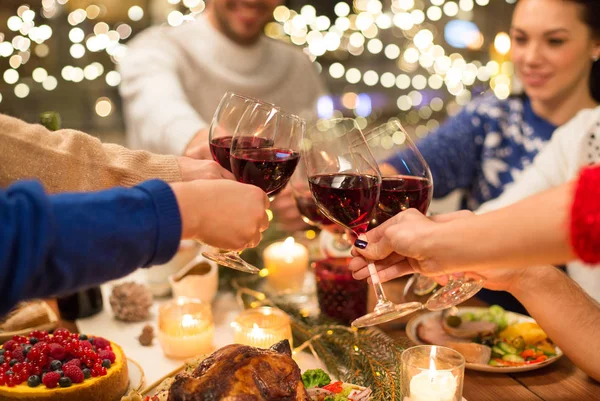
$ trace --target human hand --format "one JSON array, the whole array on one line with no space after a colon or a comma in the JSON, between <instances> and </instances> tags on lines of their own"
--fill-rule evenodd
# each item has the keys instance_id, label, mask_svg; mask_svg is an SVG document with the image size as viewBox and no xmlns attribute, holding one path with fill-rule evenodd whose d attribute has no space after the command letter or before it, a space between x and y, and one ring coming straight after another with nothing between
<instances>
[{"instance_id":1,"label":"human hand","mask_svg":"<svg viewBox=\"0 0 600 401\"><path fill-rule=\"evenodd\" d=\"M431 276L439 276L451 272L460 271L460 261L455 258L455 253L445 247L443 242L444 236L436 235L443 224L456 220L468 218L475 215L468 211L462 211L436 216L429 218L414 209L409 209L400 213L380 226L366 233L367 249L354 248L352 252L354 257L349 266L355 278L360 279L368 277L367 259L373 261L380 272L380 280L385 281L407 274L417 272Z\"/></svg>"},{"instance_id":2,"label":"human hand","mask_svg":"<svg viewBox=\"0 0 600 401\"><path fill-rule=\"evenodd\" d=\"M209 135L209 131L206 129L202 129L191 139L186 148L183 155L192 158L197 159L212 160L212 155L210 151L209 141L208 139Z\"/></svg>"},{"instance_id":3,"label":"human hand","mask_svg":"<svg viewBox=\"0 0 600 401\"><path fill-rule=\"evenodd\" d=\"M227 180L198 180L189 182L175 183L171 184L179 206L182 223L182 239L195 239L215 247L228 250L240 250L255 246L261 241L261 233L267 229L269 224L266 210L269 206L269 200L265 193L258 187Z\"/></svg>"},{"instance_id":4,"label":"human hand","mask_svg":"<svg viewBox=\"0 0 600 401\"><path fill-rule=\"evenodd\" d=\"M271 204L271 209L275 216L278 228L289 233L291 233L308 229L310 226L304 222L293 197L292 191L289 185L280 192Z\"/></svg>"},{"instance_id":5,"label":"human hand","mask_svg":"<svg viewBox=\"0 0 600 401\"><path fill-rule=\"evenodd\" d=\"M183 181L189 181L201 179L224 179L235 180L234 176L231 172L220 166L217 162L210 160L199 160L183 156L179 156L177 159Z\"/></svg>"}]
</instances>

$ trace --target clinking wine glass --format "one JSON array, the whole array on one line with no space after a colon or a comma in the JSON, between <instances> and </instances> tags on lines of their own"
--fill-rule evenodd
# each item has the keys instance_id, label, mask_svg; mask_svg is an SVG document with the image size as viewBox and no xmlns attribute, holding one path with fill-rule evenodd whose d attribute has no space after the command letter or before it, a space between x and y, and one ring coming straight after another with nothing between
<instances>
[{"instance_id":1,"label":"clinking wine glass","mask_svg":"<svg viewBox=\"0 0 600 401\"><path fill-rule=\"evenodd\" d=\"M231 170L238 182L257 186L267 193L271 200L287 184L297 165L300 157L299 148L302 137L305 130L305 122L297 116L283 112L272 105L248 98L244 112L235 127L232 137L229 158ZM218 253L214 252L202 252L205 257L225 266L250 273L258 273L259 269L243 260L237 252Z\"/></svg>"},{"instance_id":2,"label":"clinking wine glass","mask_svg":"<svg viewBox=\"0 0 600 401\"><path fill-rule=\"evenodd\" d=\"M353 243L348 240L348 236L345 234L345 230L329 219L318 207L312 195L307 178L306 169L303 163L299 163L290 181L290 186L294 200L304 222L312 226L328 232L333 235L333 245L336 250L343 251L349 250Z\"/></svg>"},{"instance_id":3,"label":"clinking wine glass","mask_svg":"<svg viewBox=\"0 0 600 401\"><path fill-rule=\"evenodd\" d=\"M379 204L370 228L376 227L395 215L409 208L414 208L425 214L429 206L433 191L433 182L428 165L402 126L398 121L390 121L368 132L365 137L369 147L377 153L380 147L387 148L394 147L396 162L394 167L384 164L379 165L382 172L382 183ZM415 303L415 311L425 308L434 311L446 309L461 303L472 297L483 288L483 277L470 272L467 276L459 277L449 276L447 285L439 289L423 304ZM424 276L414 275L407 285L418 295L424 295L431 292L437 285L434 280ZM407 314L412 312L407 310Z\"/></svg>"},{"instance_id":4,"label":"clinking wine glass","mask_svg":"<svg viewBox=\"0 0 600 401\"><path fill-rule=\"evenodd\" d=\"M355 245L365 247L364 235L376 210L380 195L381 177L377 164L361 131L354 119L345 119L322 120L306 134L302 146L302 153L307 172L310 189L319 208L328 218L345 228L351 230L358 239ZM377 301L374 311L353 321L352 326L359 327L375 325L399 318L415 310L416 302L398 305L387 299L374 263L369 262L368 267Z\"/></svg>"},{"instance_id":5,"label":"clinking wine glass","mask_svg":"<svg viewBox=\"0 0 600 401\"><path fill-rule=\"evenodd\" d=\"M384 162L379 162L379 166L382 176L382 182L379 202L368 229L372 229L382 224L399 213L410 208L418 209L421 213L426 214L432 199L433 191L433 181L429 167L417 148L400 123L396 120L392 120L381 125L364 134L367 143L377 160L389 156L389 149L393 150L398 161L394 167ZM416 295L421 296L431 293L437 286L436 282L430 278L416 273L411 277L405 289L405 294L411 289Z\"/></svg>"}]
</instances>

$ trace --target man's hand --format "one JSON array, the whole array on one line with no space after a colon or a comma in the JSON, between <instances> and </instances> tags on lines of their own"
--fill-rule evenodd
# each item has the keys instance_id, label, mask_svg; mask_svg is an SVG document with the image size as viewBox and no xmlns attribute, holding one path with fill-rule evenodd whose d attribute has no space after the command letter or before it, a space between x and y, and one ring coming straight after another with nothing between
<instances>
[{"instance_id":1,"label":"man's hand","mask_svg":"<svg viewBox=\"0 0 600 401\"><path fill-rule=\"evenodd\" d=\"M198 132L191 140L184 151L184 156L196 159L212 160L212 155L210 151L208 136L210 135L207 129L203 129Z\"/></svg>"},{"instance_id":2,"label":"man's hand","mask_svg":"<svg viewBox=\"0 0 600 401\"><path fill-rule=\"evenodd\" d=\"M191 181L199 179L221 179L236 180L232 173L222 167L217 163L211 160L199 160L187 157L181 156L177 158L177 159L183 181Z\"/></svg>"}]
</instances>

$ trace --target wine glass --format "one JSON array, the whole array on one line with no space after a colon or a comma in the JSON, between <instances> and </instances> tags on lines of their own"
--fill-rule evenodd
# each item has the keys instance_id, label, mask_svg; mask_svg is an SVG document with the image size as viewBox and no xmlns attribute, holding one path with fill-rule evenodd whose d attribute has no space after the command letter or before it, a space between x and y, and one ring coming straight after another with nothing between
<instances>
[{"instance_id":1,"label":"wine glass","mask_svg":"<svg viewBox=\"0 0 600 401\"><path fill-rule=\"evenodd\" d=\"M433 191L433 181L429 167L417 148L400 123L396 120L391 120L371 130L365 134L366 141L376 158L387 157L390 149L394 150L401 163L397 163L395 167L385 163L379 163L382 179L380 198L375 214L370 224L369 229L375 228L404 210L411 208L418 209L421 213L426 214L432 199ZM410 287L416 295L421 296L430 293L437 287L437 283L429 277L414 274L406 285L405 295Z\"/></svg>"},{"instance_id":2,"label":"wine glass","mask_svg":"<svg viewBox=\"0 0 600 401\"><path fill-rule=\"evenodd\" d=\"M433 182L428 165L400 123L396 120L392 120L368 132L365 136L367 142L372 151L379 153L380 149L394 149L398 162L394 167L384 164L380 164L380 168L383 172L380 199L375 216L371 223L370 228L376 227L395 215L409 208L415 208L425 215L431 201L433 190ZM425 308L435 311L446 309L461 303L475 295L483 286L484 279L480 276L470 272L468 277L455 278L451 274L448 278L448 284L434 293L421 308ZM413 286L413 292L418 295L425 295L434 290L437 285L435 281L430 278L415 274L407 284L407 289Z\"/></svg>"},{"instance_id":3,"label":"wine glass","mask_svg":"<svg viewBox=\"0 0 600 401\"><path fill-rule=\"evenodd\" d=\"M366 244L364 235L376 210L379 199L382 179L377 164L357 123L352 119L321 120L314 129L307 133L302 145L302 153L307 172L310 189L318 207L329 219L352 231L357 238L355 245L364 248ZM391 302L386 297L374 263L369 262L368 267L377 301L374 311L351 322L354 327L361 327L379 324L398 318L419 309L422 304L415 302L398 305Z\"/></svg>"},{"instance_id":4,"label":"wine glass","mask_svg":"<svg viewBox=\"0 0 600 401\"><path fill-rule=\"evenodd\" d=\"M276 107L266 102L237 94L232 92L226 92L222 98L213 116L209 130L209 134L208 138L209 142L210 150L214 160L231 172L230 157L230 152L233 135L244 114L254 105L263 105L266 107ZM263 145L269 145L266 139L249 136L245 139L256 142L254 143L258 148L263 140Z\"/></svg>"},{"instance_id":5,"label":"wine glass","mask_svg":"<svg viewBox=\"0 0 600 401\"><path fill-rule=\"evenodd\" d=\"M305 130L305 122L297 116L282 111L270 104L250 99L232 135L229 159L232 172L238 181L247 184L259 186L271 199L287 184L297 165L300 157L299 148L301 140ZM220 264L239 270L252 273L258 273L259 269L244 261L237 252L218 253L214 252L203 252L204 256Z\"/></svg>"}]
</instances>

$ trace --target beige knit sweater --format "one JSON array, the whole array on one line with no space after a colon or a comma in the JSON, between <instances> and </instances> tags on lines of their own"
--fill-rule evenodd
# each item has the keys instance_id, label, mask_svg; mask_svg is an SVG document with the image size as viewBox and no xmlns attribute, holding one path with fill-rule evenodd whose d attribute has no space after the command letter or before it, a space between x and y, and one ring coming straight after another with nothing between
<instances>
[{"instance_id":1,"label":"beige knit sweater","mask_svg":"<svg viewBox=\"0 0 600 401\"><path fill-rule=\"evenodd\" d=\"M175 156L158 155L144 151L133 151L114 144L104 144L96 138L79 131L66 129L52 132L40 125L29 124L18 119L0 114L0 186L5 188L15 181L27 179L38 179L50 193L70 191L94 191L116 186L132 186L152 178L158 178L168 182L181 181L181 174Z\"/></svg>"}]
</instances>

